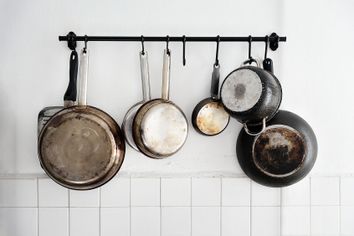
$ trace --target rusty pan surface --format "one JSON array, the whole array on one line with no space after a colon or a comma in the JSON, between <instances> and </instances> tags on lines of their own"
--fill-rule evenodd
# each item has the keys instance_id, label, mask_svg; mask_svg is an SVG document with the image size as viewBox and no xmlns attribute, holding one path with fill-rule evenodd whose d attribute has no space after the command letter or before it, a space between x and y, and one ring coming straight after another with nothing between
<instances>
[{"instance_id":1,"label":"rusty pan surface","mask_svg":"<svg viewBox=\"0 0 354 236\"><path fill-rule=\"evenodd\" d=\"M112 178L118 171L123 161L125 152L125 145L122 133L116 122L106 113L92 106L73 106L58 112L46 123L39 136L38 149L40 163L47 174L58 183L64 186L72 189L83 190L95 188L103 184Z\"/></svg>"}]
</instances>

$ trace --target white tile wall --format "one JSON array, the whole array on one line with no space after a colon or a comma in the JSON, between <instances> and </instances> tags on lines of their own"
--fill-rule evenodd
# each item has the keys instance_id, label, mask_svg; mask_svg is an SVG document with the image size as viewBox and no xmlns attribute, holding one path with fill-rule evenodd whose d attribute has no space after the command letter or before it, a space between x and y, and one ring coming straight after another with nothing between
<instances>
[{"instance_id":1,"label":"white tile wall","mask_svg":"<svg viewBox=\"0 0 354 236\"><path fill-rule=\"evenodd\" d=\"M308 236L354 236L354 204L353 197L354 177L324 176L307 178L294 185L284 188L270 188L259 185L244 177L203 177L135 178L125 177L115 178L103 187L88 191L70 191L58 185L48 178L0 178L0 236L44 236L48 235L75 236L117 236L231 236L235 235L246 236Z\"/></svg>"}]
</instances>

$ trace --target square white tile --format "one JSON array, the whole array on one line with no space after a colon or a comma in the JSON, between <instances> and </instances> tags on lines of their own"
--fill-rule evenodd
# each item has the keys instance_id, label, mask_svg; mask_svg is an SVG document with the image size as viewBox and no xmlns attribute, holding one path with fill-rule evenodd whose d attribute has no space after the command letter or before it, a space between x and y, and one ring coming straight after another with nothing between
<instances>
[{"instance_id":1,"label":"square white tile","mask_svg":"<svg viewBox=\"0 0 354 236\"><path fill-rule=\"evenodd\" d=\"M37 208L0 208L0 236L38 236L37 229L37 224L38 226L37 217Z\"/></svg>"},{"instance_id":2,"label":"square white tile","mask_svg":"<svg viewBox=\"0 0 354 236\"><path fill-rule=\"evenodd\" d=\"M39 211L39 236L68 236L69 234L69 213L68 208L40 208Z\"/></svg>"},{"instance_id":3,"label":"square white tile","mask_svg":"<svg viewBox=\"0 0 354 236\"><path fill-rule=\"evenodd\" d=\"M68 207L68 198L69 190L65 188L56 183L52 180L47 178L39 178L38 181L39 207Z\"/></svg>"},{"instance_id":4,"label":"square white tile","mask_svg":"<svg viewBox=\"0 0 354 236\"><path fill-rule=\"evenodd\" d=\"M37 180L33 178L34 179L0 179L0 207L37 207Z\"/></svg>"},{"instance_id":5,"label":"square white tile","mask_svg":"<svg viewBox=\"0 0 354 236\"><path fill-rule=\"evenodd\" d=\"M354 225L353 221L354 217L354 206L342 206L341 209L341 230L342 236L353 236L354 234Z\"/></svg>"},{"instance_id":6,"label":"square white tile","mask_svg":"<svg viewBox=\"0 0 354 236\"><path fill-rule=\"evenodd\" d=\"M130 178L114 178L109 182L101 187L101 207L129 207L130 205Z\"/></svg>"},{"instance_id":7,"label":"square white tile","mask_svg":"<svg viewBox=\"0 0 354 236\"><path fill-rule=\"evenodd\" d=\"M160 235L160 207L132 207L131 210L131 236L156 236Z\"/></svg>"},{"instance_id":8,"label":"square white tile","mask_svg":"<svg viewBox=\"0 0 354 236\"><path fill-rule=\"evenodd\" d=\"M97 188L96 189L84 191L73 190L69 190L70 192L70 207L99 207L99 200L100 190L101 189Z\"/></svg>"},{"instance_id":9,"label":"square white tile","mask_svg":"<svg viewBox=\"0 0 354 236\"><path fill-rule=\"evenodd\" d=\"M71 208L70 211L70 236L95 236L99 235L99 208Z\"/></svg>"},{"instance_id":10,"label":"square white tile","mask_svg":"<svg viewBox=\"0 0 354 236\"><path fill-rule=\"evenodd\" d=\"M189 207L162 207L162 211L161 228L162 232L161 233L162 236L190 236L191 234L191 208Z\"/></svg>"},{"instance_id":11,"label":"square white tile","mask_svg":"<svg viewBox=\"0 0 354 236\"><path fill-rule=\"evenodd\" d=\"M219 178L192 178L192 206L220 206L221 202L221 179Z\"/></svg>"},{"instance_id":12,"label":"square white tile","mask_svg":"<svg viewBox=\"0 0 354 236\"><path fill-rule=\"evenodd\" d=\"M280 188L273 188L264 186L252 181L251 182L252 194L251 199L252 203L251 201L252 206L280 206Z\"/></svg>"},{"instance_id":13,"label":"square white tile","mask_svg":"<svg viewBox=\"0 0 354 236\"><path fill-rule=\"evenodd\" d=\"M220 207L192 207L192 235L195 236L220 236Z\"/></svg>"},{"instance_id":14,"label":"square white tile","mask_svg":"<svg viewBox=\"0 0 354 236\"><path fill-rule=\"evenodd\" d=\"M158 178L132 178L131 181L131 205L134 206L160 206L160 179Z\"/></svg>"},{"instance_id":15,"label":"square white tile","mask_svg":"<svg viewBox=\"0 0 354 236\"><path fill-rule=\"evenodd\" d=\"M221 228L222 236L233 236L237 235L248 236L250 235L250 207L222 207L222 223Z\"/></svg>"},{"instance_id":16,"label":"square white tile","mask_svg":"<svg viewBox=\"0 0 354 236\"><path fill-rule=\"evenodd\" d=\"M250 206L250 180L247 178L222 178L222 205L225 206Z\"/></svg>"},{"instance_id":17,"label":"square white tile","mask_svg":"<svg viewBox=\"0 0 354 236\"><path fill-rule=\"evenodd\" d=\"M280 234L280 207L252 207L252 212L251 216L252 224L251 226L252 230L252 236L279 236Z\"/></svg>"},{"instance_id":18,"label":"square white tile","mask_svg":"<svg viewBox=\"0 0 354 236\"><path fill-rule=\"evenodd\" d=\"M308 206L287 206L282 208L282 236L304 235L309 235L310 233L310 207Z\"/></svg>"},{"instance_id":19,"label":"square white tile","mask_svg":"<svg viewBox=\"0 0 354 236\"><path fill-rule=\"evenodd\" d=\"M311 205L339 205L339 177L312 177L311 180Z\"/></svg>"},{"instance_id":20,"label":"square white tile","mask_svg":"<svg viewBox=\"0 0 354 236\"><path fill-rule=\"evenodd\" d=\"M327 236L338 235L339 233L339 224L340 226L339 217L339 206L312 206L311 209L311 231L312 235L321 236Z\"/></svg>"},{"instance_id":21,"label":"square white tile","mask_svg":"<svg viewBox=\"0 0 354 236\"><path fill-rule=\"evenodd\" d=\"M282 193L282 205L285 206L309 206L310 204L310 183L309 178L306 178L292 185L281 189Z\"/></svg>"},{"instance_id":22,"label":"square white tile","mask_svg":"<svg viewBox=\"0 0 354 236\"><path fill-rule=\"evenodd\" d=\"M354 206L354 177L342 177L341 180L341 205L352 206Z\"/></svg>"},{"instance_id":23,"label":"square white tile","mask_svg":"<svg viewBox=\"0 0 354 236\"><path fill-rule=\"evenodd\" d=\"M164 206L190 206L191 204L191 179L189 178L162 178L161 181L161 205Z\"/></svg>"},{"instance_id":24,"label":"square white tile","mask_svg":"<svg viewBox=\"0 0 354 236\"><path fill-rule=\"evenodd\" d=\"M130 236L130 208L124 207L125 208L119 207L121 208L101 208L101 236Z\"/></svg>"}]
</instances>

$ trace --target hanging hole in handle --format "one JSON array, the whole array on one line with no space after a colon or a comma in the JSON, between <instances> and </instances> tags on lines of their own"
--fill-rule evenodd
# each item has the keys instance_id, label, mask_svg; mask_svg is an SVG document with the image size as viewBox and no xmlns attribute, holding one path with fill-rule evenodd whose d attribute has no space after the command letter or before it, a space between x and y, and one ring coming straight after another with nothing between
<instances>
[{"instance_id":1,"label":"hanging hole in handle","mask_svg":"<svg viewBox=\"0 0 354 236\"><path fill-rule=\"evenodd\" d=\"M262 123L262 127L261 131L254 133L250 131L246 123L243 124L244 129L247 134L251 136L257 136L263 132L264 132L264 131L266 128L266 119L268 118L263 118Z\"/></svg>"},{"instance_id":2,"label":"hanging hole in handle","mask_svg":"<svg viewBox=\"0 0 354 236\"><path fill-rule=\"evenodd\" d=\"M215 62L214 64L217 68L219 65L219 49L220 39L220 35L217 35L216 40L216 53Z\"/></svg>"},{"instance_id":3,"label":"hanging hole in handle","mask_svg":"<svg viewBox=\"0 0 354 236\"><path fill-rule=\"evenodd\" d=\"M144 55L145 55L145 51L144 42L144 37L145 36L141 35L141 43L142 49L141 54Z\"/></svg>"}]
</instances>

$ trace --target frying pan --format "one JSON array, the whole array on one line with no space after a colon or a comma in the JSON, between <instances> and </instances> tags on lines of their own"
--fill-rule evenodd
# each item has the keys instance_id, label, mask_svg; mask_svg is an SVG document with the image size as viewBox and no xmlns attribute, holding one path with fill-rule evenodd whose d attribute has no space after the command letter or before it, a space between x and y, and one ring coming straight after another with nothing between
<instances>
[{"instance_id":1,"label":"frying pan","mask_svg":"<svg viewBox=\"0 0 354 236\"><path fill-rule=\"evenodd\" d=\"M142 153L149 157L157 159L168 157L177 152L184 145L188 132L188 125L186 117L181 109L171 101L169 99L170 62L171 64L170 52L168 48L164 50L163 64L162 97L163 98L150 100L142 105L137 112L133 122L133 134L134 140L137 146Z\"/></svg>"},{"instance_id":2,"label":"frying pan","mask_svg":"<svg viewBox=\"0 0 354 236\"><path fill-rule=\"evenodd\" d=\"M227 112L241 123L252 126L261 124L264 120L269 121L277 112L281 103L282 97L282 91L281 86L278 80L274 75L263 69L257 66L245 65L251 61L246 61L243 66L231 72L225 79L221 87L221 100ZM252 62L256 62L254 58Z\"/></svg>"},{"instance_id":3,"label":"frying pan","mask_svg":"<svg viewBox=\"0 0 354 236\"><path fill-rule=\"evenodd\" d=\"M77 51L73 50L70 55L69 80L68 88L67 89L64 96L64 103L66 103L66 106L74 105L76 100L77 90L76 85L77 81L78 65L78 56ZM43 108L40 112L39 112L37 121L37 134L39 135L40 132L47 121L57 112L64 108L63 106L51 106Z\"/></svg>"},{"instance_id":4,"label":"frying pan","mask_svg":"<svg viewBox=\"0 0 354 236\"><path fill-rule=\"evenodd\" d=\"M88 62L88 55L86 50L83 50L81 55L80 68L80 85L78 105L74 106L66 107L55 114L45 125L40 133L38 141L38 153L40 162L42 167L49 177L59 184L65 187L77 190L86 190L98 187L110 180L119 170L123 162L125 151L125 144L123 135L117 123L106 113L99 109L92 106L86 105L86 93Z\"/></svg>"},{"instance_id":5,"label":"frying pan","mask_svg":"<svg viewBox=\"0 0 354 236\"><path fill-rule=\"evenodd\" d=\"M146 51L141 51L139 55L140 55L140 62L141 74L142 86L143 100L137 103L130 108L127 112L124 118L122 125L122 129L124 133L126 141L131 147L137 151L139 151L139 150L134 141L132 129L133 125L133 121L137 111L143 104L151 99L150 85L149 70L148 59L148 55Z\"/></svg>"},{"instance_id":6,"label":"frying pan","mask_svg":"<svg viewBox=\"0 0 354 236\"><path fill-rule=\"evenodd\" d=\"M218 96L219 89L220 67L221 66L214 63L213 68L211 86L210 93L211 91L211 97L204 99L197 104L192 113L192 122L194 129L201 134L209 136L213 136L218 134L222 132L227 126L231 117L228 114L225 110Z\"/></svg>"},{"instance_id":7,"label":"frying pan","mask_svg":"<svg viewBox=\"0 0 354 236\"><path fill-rule=\"evenodd\" d=\"M274 187L281 187L293 184L305 177L310 172L316 161L318 147L316 137L310 125L303 119L299 116L291 112L283 110L279 110L272 120L267 123L266 129L256 136L248 135L244 128L240 133L237 140L236 149L238 161L245 174L255 181L263 185ZM253 127L254 130L261 127Z\"/></svg>"}]
</instances>

